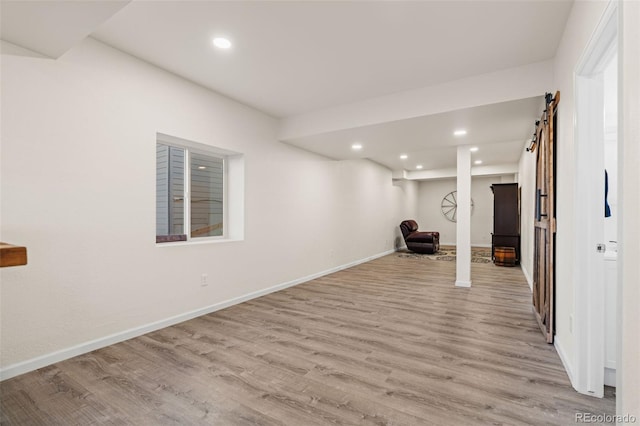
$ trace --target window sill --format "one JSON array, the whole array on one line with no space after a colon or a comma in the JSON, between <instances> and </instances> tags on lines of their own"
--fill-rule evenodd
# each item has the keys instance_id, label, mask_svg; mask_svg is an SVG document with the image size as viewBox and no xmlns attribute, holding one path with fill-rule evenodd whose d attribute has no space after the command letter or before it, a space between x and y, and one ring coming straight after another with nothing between
<instances>
[{"instance_id":1,"label":"window sill","mask_svg":"<svg viewBox=\"0 0 640 426\"><path fill-rule=\"evenodd\" d=\"M228 243L235 242L239 242L245 240L243 239L219 238L215 239L210 239L194 241L195 240L185 241L169 242L159 243L155 243L156 247L166 247L187 246L195 245L212 244Z\"/></svg>"}]
</instances>

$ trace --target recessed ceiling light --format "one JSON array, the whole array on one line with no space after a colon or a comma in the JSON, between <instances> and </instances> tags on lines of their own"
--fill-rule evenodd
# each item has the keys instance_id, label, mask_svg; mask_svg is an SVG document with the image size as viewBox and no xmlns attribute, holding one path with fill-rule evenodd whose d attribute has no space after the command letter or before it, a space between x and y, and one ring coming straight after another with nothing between
<instances>
[{"instance_id":1,"label":"recessed ceiling light","mask_svg":"<svg viewBox=\"0 0 640 426\"><path fill-rule=\"evenodd\" d=\"M404 159L403 160L408 158L408 155L406 154L401 154L400 157L400 159Z\"/></svg>"},{"instance_id":2,"label":"recessed ceiling light","mask_svg":"<svg viewBox=\"0 0 640 426\"><path fill-rule=\"evenodd\" d=\"M200 170L202 170L206 169L206 166L198 166L199 171Z\"/></svg>"},{"instance_id":3,"label":"recessed ceiling light","mask_svg":"<svg viewBox=\"0 0 640 426\"><path fill-rule=\"evenodd\" d=\"M423 165L420 164L416 166L416 169L423 169Z\"/></svg>"},{"instance_id":4,"label":"recessed ceiling light","mask_svg":"<svg viewBox=\"0 0 640 426\"><path fill-rule=\"evenodd\" d=\"M213 44L217 47L223 49L229 49L231 46L231 42L227 39L222 37L218 37L213 39Z\"/></svg>"},{"instance_id":5,"label":"recessed ceiling light","mask_svg":"<svg viewBox=\"0 0 640 426\"><path fill-rule=\"evenodd\" d=\"M477 165L482 164L482 160L477 160L473 162Z\"/></svg>"},{"instance_id":6,"label":"recessed ceiling light","mask_svg":"<svg viewBox=\"0 0 640 426\"><path fill-rule=\"evenodd\" d=\"M476 152L480 149L477 147L471 147L470 150L472 152Z\"/></svg>"},{"instance_id":7,"label":"recessed ceiling light","mask_svg":"<svg viewBox=\"0 0 640 426\"><path fill-rule=\"evenodd\" d=\"M361 150L363 148L362 144L358 143L356 143L351 146L351 148L354 150Z\"/></svg>"},{"instance_id":8,"label":"recessed ceiling light","mask_svg":"<svg viewBox=\"0 0 640 426\"><path fill-rule=\"evenodd\" d=\"M467 131L463 129L458 129L460 130L455 130L454 133L455 136L463 136L467 134Z\"/></svg>"}]
</instances>

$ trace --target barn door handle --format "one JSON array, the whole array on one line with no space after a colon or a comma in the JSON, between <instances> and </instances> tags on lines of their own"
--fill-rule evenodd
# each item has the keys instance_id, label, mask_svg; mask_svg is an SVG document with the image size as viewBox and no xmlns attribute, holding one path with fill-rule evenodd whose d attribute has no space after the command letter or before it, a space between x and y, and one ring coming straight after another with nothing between
<instances>
[{"instance_id":1,"label":"barn door handle","mask_svg":"<svg viewBox=\"0 0 640 426\"><path fill-rule=\"evenodd\" d=\"M541 198L546 196L547 198L548 194L542 194L540 189L537 190L536 207L537 221L541 221L541 217L546 217L549 215L547 214L542 214L541 211Z\"/></svg>"}]
</instances>

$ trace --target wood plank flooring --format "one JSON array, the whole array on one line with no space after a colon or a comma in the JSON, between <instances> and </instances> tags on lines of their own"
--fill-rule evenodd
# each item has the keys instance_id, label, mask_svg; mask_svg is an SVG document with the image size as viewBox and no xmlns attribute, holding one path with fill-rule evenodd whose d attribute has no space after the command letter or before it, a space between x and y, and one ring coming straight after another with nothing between
<instances>
[{"instance_id":1,"label":"wood plank flooring","mask_svg":"<svg viewBox=\"0 0 640 426\"><path fill-rule=\"evenodd\" d=\"M616 401L609 388L605 399L587 397L574 392L553 346L546 344L533 316L529 289L519 268L503 268L488 264L472 264L473 288L454 288L455 262L402 257L397 253L307 283L56 364L0 383L0 423L8 425L291 425L353 424L358 425L574 425L576 413L614 414Z\"/></svg>"}]
</instances>

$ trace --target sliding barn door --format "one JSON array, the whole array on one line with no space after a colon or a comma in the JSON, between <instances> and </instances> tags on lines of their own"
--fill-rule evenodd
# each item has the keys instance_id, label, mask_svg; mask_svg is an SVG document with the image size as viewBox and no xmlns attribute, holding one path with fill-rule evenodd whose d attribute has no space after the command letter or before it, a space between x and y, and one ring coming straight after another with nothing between
<instances>
[{"instance_id":1,"label":"sliding barn door","mask_svg":"<svg viewBox=\"0 0 640 426\"><path fill-rule=\"evenodd\" d=\"M555 254L555 165L555 129L557 104L559 100L558 91L553 99L550 94L546 95L546 108L536 129L537 147L536 188L536 204L534 226L535 243L534 250L533 302L535 315L542 332L548 343L552 343L554 334L554 292L555 272L554 268Z\"/></svg>"}]
</instances>

